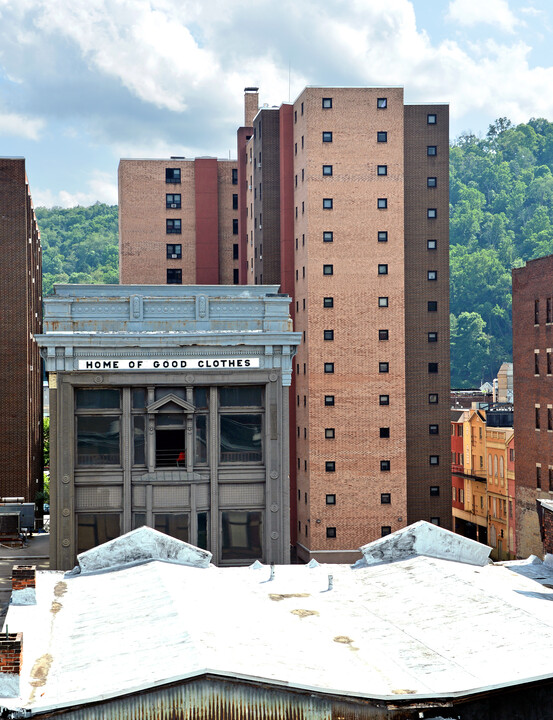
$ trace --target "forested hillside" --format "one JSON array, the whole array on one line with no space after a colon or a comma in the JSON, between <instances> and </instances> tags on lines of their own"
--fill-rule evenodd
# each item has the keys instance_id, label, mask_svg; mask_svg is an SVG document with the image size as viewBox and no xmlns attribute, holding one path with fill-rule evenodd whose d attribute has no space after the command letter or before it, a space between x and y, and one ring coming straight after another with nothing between
<instances>
[{"instance_id":1,"label":"forested hillside","mask_svg":"<svg viewBox=\"0 0 553 720\"><path fill-rule=\"evenodd\" d=\"M474 386L493 378L502 362L511 360L511 268L533 258L553 253L553 124L543 119L532 119L529 123L513 126L505 117L491 125L485 139L466 134L453 142L451 149L450 179L451 309L451 359L453 387ZM43 247L44 295L50 293L54 282L91 283L118 283L118 242L117 207L97 204L90 207L36 209Z\"/></svg>"},{"instance_id":2,"label":"forested hillside","mask_svg":"<svg viewBox=\"0 0 553 720\"><path fill-rule=\"evenodd\" d=\"M41 233L41 240L43 251L43 295L51 294L53 283L118 283L118 207L97 203L89 207L78 207L66 209L55 207L51 209L41 208L36 209L37 222Z\"/></svg>"},{"instance_id":3,"label":"forested hillside","mask_svg":"<svg viewBox=\"0 0 553 720\"><path fill-rule=\"evenodd\" d=\"M481 380L492 380L502 361L510 361L512 353L511 320L511 268L522 265L526 260L553 253L553 124L543 119L532 119L526 124L514 126L505 117L496 121L482 140L472 135L463 136L453 143L450 154L451 346L452 387L479 385Z\"/></svg>"}]
</instances>

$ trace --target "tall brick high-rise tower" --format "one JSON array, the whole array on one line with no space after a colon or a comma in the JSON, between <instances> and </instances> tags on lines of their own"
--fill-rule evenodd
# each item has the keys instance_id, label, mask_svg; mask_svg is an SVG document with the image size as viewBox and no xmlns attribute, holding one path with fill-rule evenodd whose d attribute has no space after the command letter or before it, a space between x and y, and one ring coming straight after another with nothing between
<instances>
[{"instance_id":1,"label":"tall brick high-rise tower","mask_svg":"<svg viewBox=\"0 0 553 720\"><path fill-rule=\"evenodd\" d=\"M2 420L2 429L0 433L0 452L3 462L0 497L24 497L26 502L34 502L38 491L42 489L42 363L34 335L42 331L42 299L41 246L23 158L0 158L0 319L0 412Z\"/></svg>"},{"instance_id":2,"label":"tall brick high-rise tower","mask_svg":"<svg viewBox=\"0 0 553 720\"><path fill-rule=\"evenodd\" d=\"M451 527L451 481L448 475L449 451L448 105L404 105L402 88L347 88L307 87L292 105L260 109L253 121L253 131L246 147L246 226L239 239L247 244L247 283L278 282L294 299L295 329L303 332L304 340L295 359L295 386L290 404L295 412L296 457L291 459L291 483L297 510L294 528L298 556L303 559L352 560L359 545L420 519Z\"/></svg>"}]
</instances>

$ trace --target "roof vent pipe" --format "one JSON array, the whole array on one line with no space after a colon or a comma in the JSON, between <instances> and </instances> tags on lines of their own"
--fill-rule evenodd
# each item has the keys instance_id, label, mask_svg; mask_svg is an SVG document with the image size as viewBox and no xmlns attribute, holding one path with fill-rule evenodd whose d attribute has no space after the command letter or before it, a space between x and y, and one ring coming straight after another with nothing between
<instances>
[{"instance_id":1,"label":"roof vent pipe","mask_svg":"<svg viewBox=\"0 0 553 720\"><path fill-rule=\"evenodd\" d=\"M270 570L270 578L268 578L272 581L274 579L275 575L275 568L274 563L271 563Z\"/></svg>"},{"instance_id":2,"label":"roof vent pipe","mask_svg":"<svg viewBox=\"0 0 553 720\"><path fill-rule=\"evenodd\" d=\"M328 575L328 590L332 590L333 588L333 575Z\"/></svg>"}]
</instances>

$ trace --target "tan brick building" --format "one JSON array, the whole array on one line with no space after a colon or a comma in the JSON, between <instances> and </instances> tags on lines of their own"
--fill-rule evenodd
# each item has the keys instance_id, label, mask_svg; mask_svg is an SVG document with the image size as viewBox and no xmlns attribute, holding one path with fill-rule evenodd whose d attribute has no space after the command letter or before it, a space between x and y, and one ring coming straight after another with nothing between
<instances>
[{"instance_id":1,"label":"tan brick building","mask_svg":"<svg viewBox=\"0 0 553 720\"><path fill-rule=\"evenodd\" d=\"M34 502L43 485L42 434L42 364L34 335L42 330L42 299L41 244L23 158L0 158L0 278L0 409L3 429L0 433L0 455L4 461L0 491L0 497L24 497L26 502Z\"/></svg>"},{"instance_id":2,"label":"tan brick building","mask_svg":"<svg viewBox=\"0 0 553 720\"><path fill-rule=\"evenodd\" d=\"M238 284L238 201L236 161L218 160L214 158L189 159L173 157L169 159L121 159L119 169L120 280L122 284L142 283L149 284Z\"/></svg>"},{"instance_id":3,"label":"tan brick building","mask_svg":"<svg viewBox=\"0 0 553 720\"><path fill-rule=\"evenodd\" d=\"M448 235L448 105L404 105L403 88L344 88L306 87L293 104L258 108L258 88L246 88L244 126L237 131L238 275L241 284L280 283L281 291L293 296L292 315L304 340L296 356L291 393L290 443L291 535L299 557L338 561L355 560L360 545L420 519L451 527L451 478L449 470L449 264ZM130 254L138 244L127 240L128 211L122 180L126 161L122 161L120 172L121 229L123 282L144 282L139 260ZM151 194L144 178L135 194ZM182 272L183 282L198 282L192 273ZM143 238L137 221L135 235Z\"/></svg>"}]
</instances>

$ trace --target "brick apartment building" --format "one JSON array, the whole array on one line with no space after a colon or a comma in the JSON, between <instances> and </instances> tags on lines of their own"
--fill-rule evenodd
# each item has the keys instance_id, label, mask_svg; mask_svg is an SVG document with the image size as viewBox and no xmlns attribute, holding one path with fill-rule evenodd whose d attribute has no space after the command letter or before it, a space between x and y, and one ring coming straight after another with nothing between
<instances>
[{"instance_id":1,"label":"brick apartment building","mask_svg":"<svg viewBox=\"0 0 553 720\"><path fill-rule=\"evenodd\" d=\"M186 159L182 157L173 157L169 160L121 159L119 170L120 282L126 284L237 284L239 280L238 269L238 183L236 161L220 160L213 158Z\"/></svg>"},{"instance_id":2,"label":"brick apartment building","mask_svg":"<svg viewBox=\"0 0 553 720\"><path fill-rule=\"evenodd\" d=\"M293 104L259 108L257 88L246 88L244 125L237 134L238 276L241 284L280 283L281 291L293 296L292 314L304 340L297 354L290 403L291 450L292 540L301 559L344 561L356 559L360 545L420 519L451 527L451 477L449 465L448 105L404 105L402 88L344 88L306 87ZM132 239L126 232L126 195L121 193L121 282L144 282ZM137 197L153 192L147 180L152 171L146 161ZM159 161L158 179L170 164ZM163 279L166 268L163 262L157 273ZM142 237L138 222L134 237Z\"/></svg>"},{"instance_id":3,"label":"brick apartment building","mask_svg":"<svg viewBox=\"0 0 553 720\"><path fill-rule=\"evenodd\" d=\"M28 502L34 502L38 491L42 490L42 365L34 334L42 332L41 245L23 158L0 158L0 245L2 249L0 260L0 407L3 429L0 433L0 454L3 459L3 467L0 497L22 497Z\"/></svg>"},{"instance_id":4,"label":"brick apartment building","mask_svg":"<svg viewBox=\"0 0 553 720\"><path fill-rule=\"evenodd\" d=\"M517 553L519 557L526 557L532 553L542 556L543 550L537 507L537 500L553 498L553 400L552 379L553 323L553 255L526 262L525 267L513 269L513 379L515 403L514 412L514 429L518 451L515 458L517 543Z\"/></svg>"}]
</instances>

